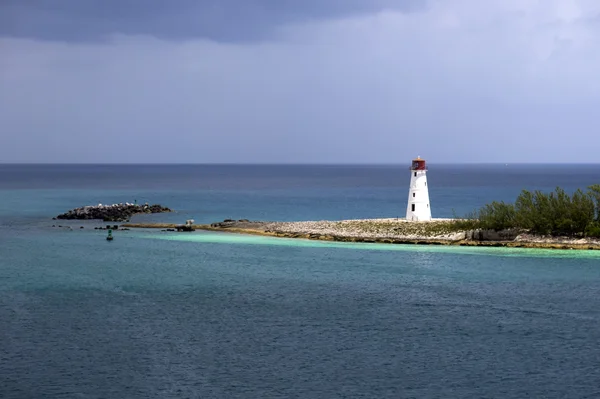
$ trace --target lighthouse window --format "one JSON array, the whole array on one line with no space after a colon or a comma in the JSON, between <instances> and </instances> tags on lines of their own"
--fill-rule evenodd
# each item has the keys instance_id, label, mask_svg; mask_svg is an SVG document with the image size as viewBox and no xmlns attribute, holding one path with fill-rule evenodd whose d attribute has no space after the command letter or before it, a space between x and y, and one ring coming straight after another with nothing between
<instances>
[{"instance_id":1,"label":"lighthouse window","mask_svg":"<svg viewBox=\"0 0 600 399\"><path fill-rule=\"evenodd\" d=\"M414 176L416 177L417 176L417 172L414 172Z\"/></svg>"},{"instance_id":2,"label":"lighthouse window","mask_svg":"<svg viewBox=\"0 0 600 399\"><path fill-rule=\"evenodd\" d=\"M415 193L413 193L413 197L415 197Z\"/></svg>"},{"instance_id":3,"label":"lighthouse window","mask_svg":"<svg viewBox=\"0 0 600 399\"><path fill-rule=\"evenodd\" d=\"M411 208L414 213L415 210L415 204L412 204L412 208Z\"/></svg>"}]
</instances>

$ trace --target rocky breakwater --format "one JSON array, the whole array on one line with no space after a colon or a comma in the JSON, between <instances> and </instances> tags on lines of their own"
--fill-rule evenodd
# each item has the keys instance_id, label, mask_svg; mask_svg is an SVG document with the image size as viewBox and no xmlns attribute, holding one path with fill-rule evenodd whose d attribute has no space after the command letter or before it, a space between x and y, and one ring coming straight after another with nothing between
<instances>
[{"instance_id":1,"label":"rocky breakwater","mask_svg":"<svg viewBox=\"0 0 600 399\"><path fill-rule=\"evenodd\" d=\"M451 242L465 239L465 231L456 231L450 221L414 222L408 222L403 219L374 219L331 221L270 222L250 221L244 220L227 220L209 225L210 229L245 232L251 233L293 238L302 238L337 241L366 242L409 242L413 243L426 241L431 242Z\"/></svg>"},{"instance_id":2,"label":"rocky breakwater","mask_svg":"<svg viewBox=\"0 0 600 399\"><path fill-rule=\"evenodd\" d=\"M559 249L600 249L600 240L587 238L553 237L542 237L529 234L525 231L510 229L498 231L477 229L473 230L463 229L450 219L441 219L424 222L413 222L402 219L365 219L359 220L325 221L276 222L263 222L243 220L226 220L222 222L214 223L204 229L226 231L293 238L299 238L332 241L389 243L404 244L452 245L473 246L496 246Z\"/></svg>"},{"instance_id":3,"label":"rocky breakwater","mask_svg":"<svg viewBox=\"0 0 600 399\"><path fill-rule=\"evenodd\" d=\"M359 220L325 221L283 222L268 223L263 226L266 232L281 236L294 237L302 237L314 239L357 242L419 243L448 243L463 240L465 236L464 231L457 231L450 222L445 220L426 222L410 222L403 219L363 219Z\"/></svg>"},{"instance_id":4,"label":"rocky breakwater","mask_svg":"<svg viewBox=\"0 0 600 399\"><path fill-rule=\"evenodd\" d=\"M509 229L499 231L476 229L466 229L454 219L436 219L425 222L414 222L403 219L365 219L359 220L282 222L238 220L227 219L207 225L190 225L194 229L293 238L332 241L401 244L480 246L560 249L573 249L600 250L600 239L565 237L545 237L530 234L525 230ZM143 224L127 224L122 227L141 228L159 228L175 230L179 225L161 223Z\"/></svg>"},{"instance_id":5,"label":"rocky breakwater","mask_svg":"<svg viewBox=\"0 0 600 399\"><path fill-rule=\"evenodd\" d=\"M147 204L139 205L141 204L120 203L118 204L106 205L100 204L93 206L86 206L70 210L62 214L58 215L55 219L72 220L91 220L98 219L106 222L109 221L121 222L128 221L133 215L140 214L146 214L172 212L172 210L168 208L158 204L151 205Z\"/></svg>"}]
</instances>

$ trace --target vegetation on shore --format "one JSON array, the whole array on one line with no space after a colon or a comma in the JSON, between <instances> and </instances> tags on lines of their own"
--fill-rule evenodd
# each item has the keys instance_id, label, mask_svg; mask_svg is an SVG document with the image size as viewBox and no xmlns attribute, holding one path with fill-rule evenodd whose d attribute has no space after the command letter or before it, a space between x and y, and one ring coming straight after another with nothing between
<instances>
[{"instance_id":1,"label":"vegetation on shore","mask_svg":"<svg viewBox=\"0 0 600 399\"><path fill-rule=\"evenodd\" d=\"M531 234L558 236L581 237L600 237L600 185L591 185L585 193L580 188L571 195L567 194L562 188L557 187L554 192L546 193L537 190L533 192L524 189L514 203L499 202L495 201L484 206L463 218L454 220L456 229L468 230L477 229L495 230L518 229L527 230Z\"/></svg>"}]
</instances>

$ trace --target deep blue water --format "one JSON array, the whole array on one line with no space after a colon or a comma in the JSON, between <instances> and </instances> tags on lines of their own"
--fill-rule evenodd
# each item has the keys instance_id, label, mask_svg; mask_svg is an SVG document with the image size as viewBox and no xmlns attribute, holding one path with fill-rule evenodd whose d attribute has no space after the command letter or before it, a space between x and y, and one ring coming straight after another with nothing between
<instances>
[{"instance_id":1,"label":"deep blue water","mask_svg":"<svg viewBox=\"0 0 600 399\"><path fill-rule=\"evenodd\" d=\"M409 176L407 166L361 166L31 165L0 165L0 398L154 398L342 398L600 398L600 254L592 251L557 251L338 244L199 232L184 234L143 231L116 232L114 242L104 241L105 232L93 230L94 223L51 221L52 216L80 205L130 201L160 203L176 209L177 213L139 217L143 220L214 222L226 218L285 220L341 219L404 216ZM433 217L459 216L491 200L512 201L522 189L552 190L558 185L570 191L600 182L600 165L431 165L428 175ZM60 223L74 229L51 227Z\"/></svg>"}]
</instances>

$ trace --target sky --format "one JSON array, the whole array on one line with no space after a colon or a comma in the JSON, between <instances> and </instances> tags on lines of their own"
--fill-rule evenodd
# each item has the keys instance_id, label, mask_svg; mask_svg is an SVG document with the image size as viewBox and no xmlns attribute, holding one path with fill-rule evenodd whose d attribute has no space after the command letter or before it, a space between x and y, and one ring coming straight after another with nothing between
<instances>
[{"instance_id":1,"label":"sky","mask_svg":"<svg viewBox=\"0 0 600 399\"><path fill-rule=\"evenodd\" d=\"M116 0L1 0L0 5L0 162L121 163L406 163L418 155L432 162L600 162L600 136L597 132L600 103L600 0Z\"/></svg>"}]
</instances>

